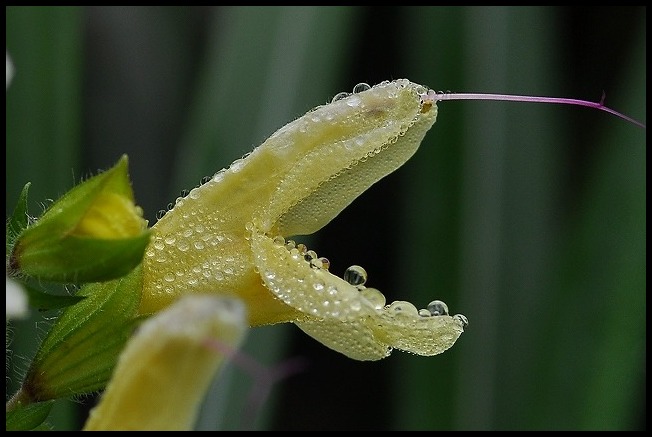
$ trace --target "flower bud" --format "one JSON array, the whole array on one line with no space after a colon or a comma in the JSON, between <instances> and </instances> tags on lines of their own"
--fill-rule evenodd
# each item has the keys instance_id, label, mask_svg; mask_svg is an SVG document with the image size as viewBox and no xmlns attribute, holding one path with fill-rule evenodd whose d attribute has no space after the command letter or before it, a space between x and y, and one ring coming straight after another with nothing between
<instances>
[{"instance_id":1,"label":"flower bud","mask_svg":"<svg viewBox=\"0 0 652 437\"><path fill-rule=\"evenodd\" d=\"M136 206L127 171L127 157L123 156L114 167L79 184L50 206L37 221L22 232L16 242L11 256L10 267L23 273L45 280L67 282L93 282L113 279L124 275L141 262L145 248L149 241L149 232L140 207Z\"/></svg>"}]
</instances>

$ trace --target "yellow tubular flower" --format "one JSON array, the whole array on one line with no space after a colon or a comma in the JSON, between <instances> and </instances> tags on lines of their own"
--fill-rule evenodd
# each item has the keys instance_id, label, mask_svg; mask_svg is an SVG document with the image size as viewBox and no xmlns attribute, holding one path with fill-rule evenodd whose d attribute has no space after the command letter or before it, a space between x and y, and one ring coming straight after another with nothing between
<instances>
[{"instance_id":1,"label":"yellow tubular flower","mask_svg":"<svg viewBox=\"0 0 652 437\"><path fill-rule=\"evenodd\" d=\"M97 407L92 410L84 430L192 430L200 405L213 378L228 357L209 344L214 340L227 349L237 349L242 342L247 328L245 308L241 301L226 297L187 295L167 309L142 324L121 354L112 378Z\"/></svg>"},{"instance_id":2,"label":"yellow tubular flower","mask_svg":"<svg viewBox=\"0 0 652 437\"><path fill-rule=\"evenodd\" d=\"M155 313L188 292L234 295L246 302L250 326L293 321L303 330L327 346L357 360L376 360L385 357L395 348L423 355L437 355L452 346L467 324L463 315L450 316L445 304L435 301L420 311L410 303L399 301L386 305L385 298L378 290L365 287L366 273L355 266L341 279L328 271L328 260L286 238L313 233L323 227L367 188L402 165L414 154L425 135L435 122L438 109L430 91L422 86L403 79L370 87L356 86L357 93L339 95L329 104L318 107L280 129L250 154L217 173L209 181L194 189L153 226L151 241L145 252L143 267L143 291L139 312L143 315Z\"/></svg>"}]
</instances>

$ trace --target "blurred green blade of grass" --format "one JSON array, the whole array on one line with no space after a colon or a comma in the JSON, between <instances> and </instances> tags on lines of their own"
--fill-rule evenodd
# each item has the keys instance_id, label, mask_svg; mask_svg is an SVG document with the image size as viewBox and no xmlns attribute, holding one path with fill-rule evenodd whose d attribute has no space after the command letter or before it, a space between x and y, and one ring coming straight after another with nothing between
<instances>
[{"instance_id":1,"label":"blurred green blade of grass","mask_svg":"<svg viewBox=\"0 0 652 437\"><path fill-rule=\"evenodd\" d=\"M426 361L398 355L395 359L396 427L400 429L628 429L637 426L637 405L645 391L636 385L644 381L645 271L645 149L639 144L644 132L620 120L593 113L580 128L569 121L583 111L544 105L517 105L494 102L465 102L463 116L455 112L459 103L441 102L437 122L419 152L421 159L406 164L405 195L400 255L401 289L407 289L417 306L435 298L447 301L452 312L468 315L470 326L454 347L443 355ZM411 34L411 64L421 82L434 88L538 95L565 92L559 75L567 69L563 53L573 53L557 30L564 10L552 8L408 8L414 29L437 28L443 36L449 27L464 26L464 42L446 44L417 31ZM632 115L644 114L644 62L633 79L627 76L615 77L613 82L629 84L633 98L618 105ZM597 139L580 164L592 175L586 178L583 168L565 168L565 162L572 162L572 139ZM582 183L579 193L569 182ZM632 316L617 311L625 306Z\"/></svg>"},{"instance_id":2,"label":"blurred green blade of grass","mask_svg":"<svg viewBox=\"0 0 652 437\"><path fill-rule=\"evenodd\" d=\"M188 122L188 129L180 145L175 183L179 189L195 184L205 175L211 175L251 150L277 129L318 104L326 103L335 93L335 84L341 80L342 68L348 58L347 43L352 27L356 8L324 7L227 7L219 10L215 17L214 32L209 38L207 51ZM272 399L264 405L260 420L256 423L241 423L246 410L246 396L256 382L235 367L225 373L216 384L216 390L208 395L198 429L237 429L243 426L264 429L275 407ZM272 366L283 357L286 335L291 326L277 326L251 330L243 351L264 365Z\"/></svg>"},{"instance_id":3,"label":"blurred green blade of grass","mask_svg":"<svg viewBox=\"0 0 652 437\"><path fill-rule=\"evenodd\" d=\"M13 61L15 72L14 79L6 94L6 134L7 208L10 212L27 178L32 182L29 199L31 215L40 215L41 203L48 198L55 199L68 190L81 175L71 173L78 168L79 161L81 116L81 98L82 26L80 9L73 7L13 7L6 8L6 20L7 50Z\"/></svg>"},{"instance_id":4,"label":"blurred green blade of grass","mask_svg":"<svg viewBox=\"0 0 652 437\"><path fill-rule=\"evenodd\" d=\"M13 209L21 189L27 181L31 181L28 203L30 215L41 215L47 199L56 199L78 182L82 175L73 172L78 171L80 160L82 73L82 11L76 7L22 7L12 6L6 8L6 47L14 65L15 75L6 95L6 209L8 213ZM7 353L12 362L7 370L7 390L13 394L16 389L27 361L34 354L41 334L35 324L42 320L43 314L33 314L28 319L17 321L8 328L13 337ZM65 401L58 401L47 421L58 430L71 430L77 427L74 405Z\"/></svg>"},{"instance_id":5,"label":"blurred green blade of grass","mask_svg":"<svg viewBox=\"0 0 652 437\"><path fill-rule=\"evenodd\" d=\"M564 417L563 427L587 430L637 430L644 422L645 383L646 323L646 156L645 131L615 118L605 123L606 128L595 134L597 154L589 173L589 182L582 204L576 207L583 213L573 225L553 297L557 311L550 312L550 318L543 328L549 348L547 352L564 362L564 366L541 369L545 379L568 382L567 386L556 387L544 386L537 409L553 417ZM645 121L646 68L644 38L637 38L624 67L619 86L609 98L610 103ZM541 427L548 427L543 413L536 424ZM560 342L554 341L570 331L573 335ZM646 33L644 19L639 34Z\"/></svg>"},{"instance_id":6,"label":"blurred green blade of grass","mask_svg":"<svg viewBox=\"0 0 652 437\"><path fill-rule=\"evenodd\" d=\"M401 175L401 202L398 207L399 223L395 271L400 272L401 282L385 286L401 294L399 298L413 303L419 308L425 308L429 301L436 299L444 300L453 312L461 306L454 292L458 287L456 263L458 255L459 199L462 149L459 145L462 129L461 113L458 107L439 104L438 120L426 137L416 156L396 172ZM394 428L401 430L422 430L451 429L453 425L456 392L448 389L456 386L455 371L459 359L460 345L456 345L442 355L428 358L396 352L391 356L393 373L389 385L392 403ZM463 74L463 42L433 37L431 29L436 28L439 35L454 34L464 24L465 12L463 8L406 8L403 18L406 27L411 29L404 44L412 49L403 53L406 69L412 73L410 80L437 89L461 89ZM469 341L464 333L459 342Z\"/></svg>"}]
</instances>

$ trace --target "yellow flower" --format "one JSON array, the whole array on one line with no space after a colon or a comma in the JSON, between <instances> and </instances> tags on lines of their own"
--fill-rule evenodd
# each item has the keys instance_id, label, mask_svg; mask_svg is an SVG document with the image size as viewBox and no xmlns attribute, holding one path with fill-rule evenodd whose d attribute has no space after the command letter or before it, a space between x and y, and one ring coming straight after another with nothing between
<instances>
[{"instance_id":1,"label":"yellow flower","mask_svg":"<svg viewBox=\"0 0 652 437\"><path fill-rule=\"evenodd\" d=\"M112 378L97 407L92 410L84 428L86 430L191 430L194 425L200 406L212 379L225 362L225 354L210 346L211 341L216 341L225 349L237 350L245 337L246 329L245 307L239 300L213 296L197 296L189 295L182 298L170 307L143 323L122 352Z\"/></svg>"},{"instance_id":2,"label":"yellow flower","mask_svg":"<svg viewBox=\"0 0 652 437\"><path fill-rule=\"evenodd\" d=\"M139 312L144 315L157 312L187 292L234 295L246 302L250 326L291 321L325 345L357 360L376 360L385 357L395 348L423 355L437 355L452 346L467 324L463 315L451 316L433 301L429 309L418 310L413 304L401 301L386 305L385 298L377 289L365 288L363 275L357 270L340 278L328 271L328 261L302 245L284 239L297 235L306 235L319 230L372 184L398 168L414 154L426 133L436 121L437 106L426 88L403 79L379 84L362 92L338 96L332 103L318 107L280 129L250 154L217 173L206 183L194 189L152 227L152 239L145 252L143 267L143 291Z\"/></svg>"}]
</instances>

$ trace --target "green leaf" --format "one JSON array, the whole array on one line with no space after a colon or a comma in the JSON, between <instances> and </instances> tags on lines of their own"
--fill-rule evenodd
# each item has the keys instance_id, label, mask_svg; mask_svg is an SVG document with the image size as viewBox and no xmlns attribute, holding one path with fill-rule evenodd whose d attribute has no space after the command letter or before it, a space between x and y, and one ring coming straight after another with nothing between
<instances>
[{"instance_id":1,"label":"green leaf","mask_svg":"<svg viewBox=\"0 0 652 437\"><path fill-rule=\"evenodd\" d=\"M6 412L6 431L32 430L40 426L45 420L49 414L55 401L45 401L47 402L42 402L30 404L22 408L12 411Z\"/></svg>"}]
</instances>

